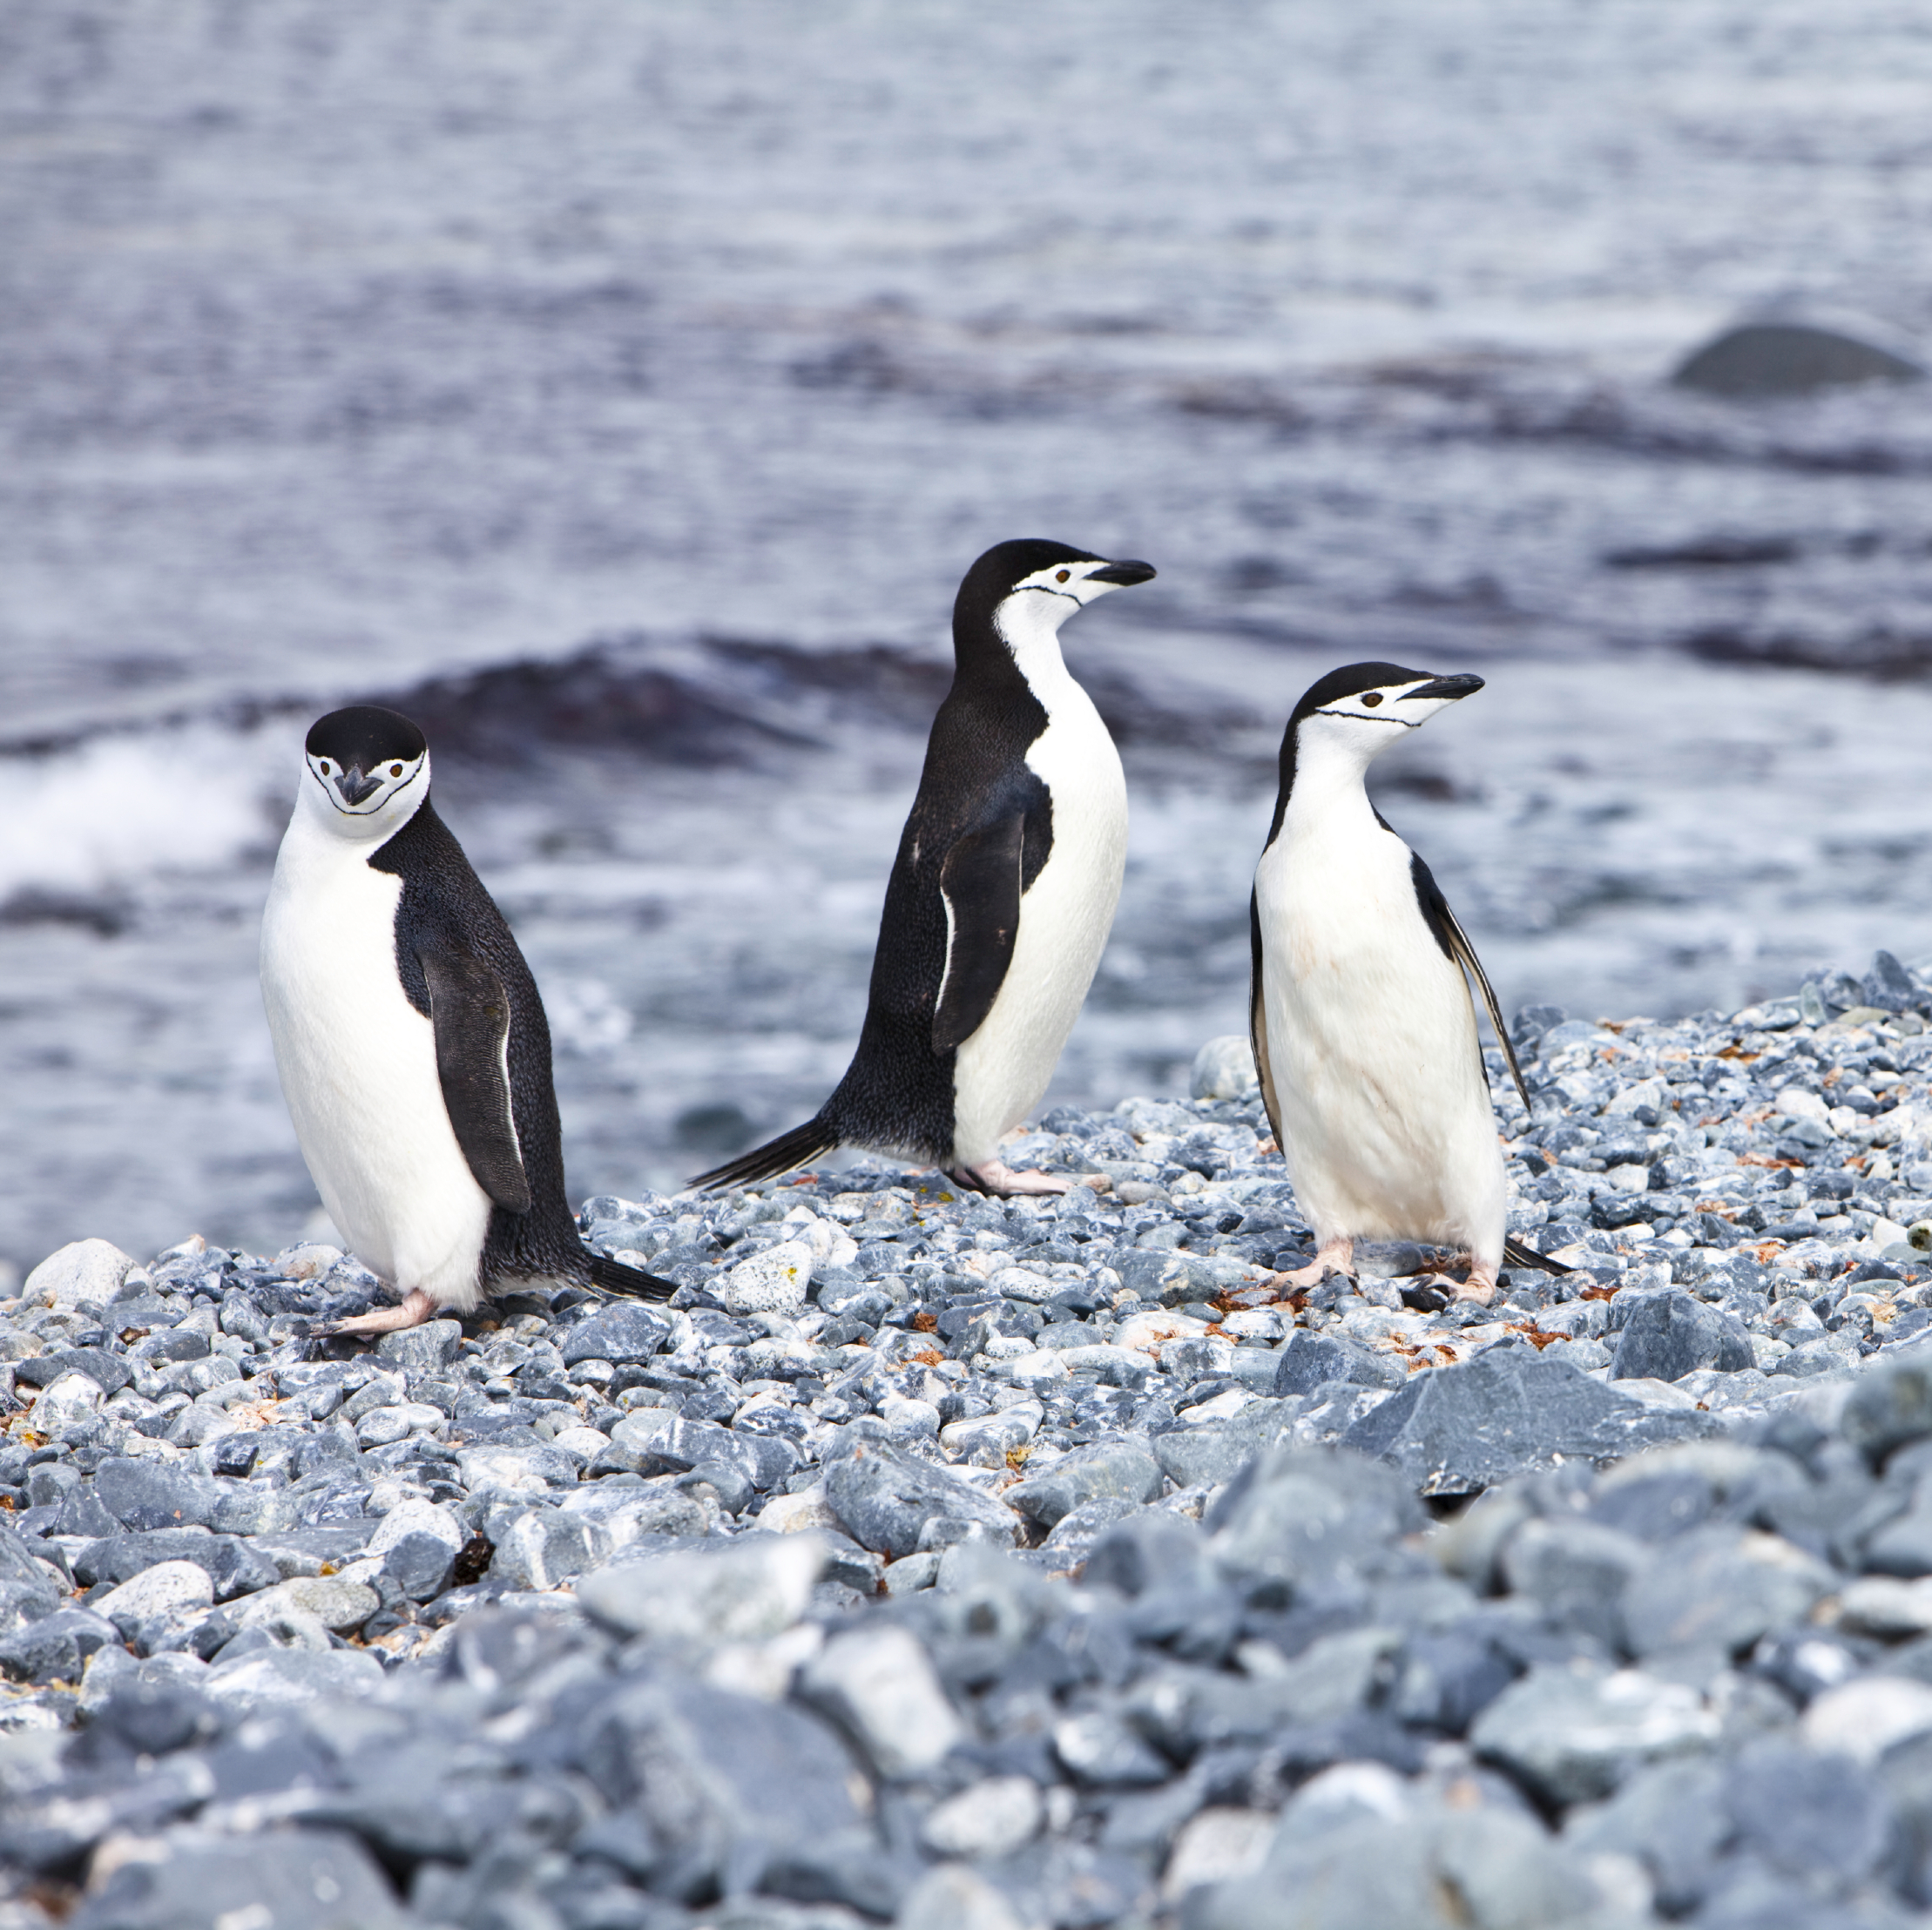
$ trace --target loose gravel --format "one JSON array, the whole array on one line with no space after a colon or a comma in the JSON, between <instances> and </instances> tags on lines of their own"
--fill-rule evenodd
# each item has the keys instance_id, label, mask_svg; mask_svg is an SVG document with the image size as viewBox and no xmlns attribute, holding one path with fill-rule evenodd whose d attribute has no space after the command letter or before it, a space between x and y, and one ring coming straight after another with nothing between
<instances>
[{"instance_id":1,"label":"loose gravel","mask_svg":"<svg viewBox=\"0 0 1932 1930\"><path fill-rule=\"evenodd\" d=\"M714 1198L591 1199L583 1225L595 1245L681 1282L670 1308L532 1292L355 1350L310 1328L374 1303L374 1278L325 1245L260 1258L186 1241L143 1265L94 1239L55 1252L0 1313L0 1928L444 1925L472 1930L1079 1930L1117 1922L1213 1930L1403 1926L1893 1926L1932 1917L1932 992L1887 955L1784 1002L1665 1023L1518 1016L1535 1110L1503 1097L1516 1232L1570 1272L1510 1270L1496 1306L1419 1306L1425 1249L1367 1248L1358 1278L1280 1301L1271 1277L1310 1253L1239 1041L1203 1049L1192 1100L1050 1113L1004 1157L1079 1177L1064 1198L995 1202L875 1165Z\"/></svg>"}]
</instances>

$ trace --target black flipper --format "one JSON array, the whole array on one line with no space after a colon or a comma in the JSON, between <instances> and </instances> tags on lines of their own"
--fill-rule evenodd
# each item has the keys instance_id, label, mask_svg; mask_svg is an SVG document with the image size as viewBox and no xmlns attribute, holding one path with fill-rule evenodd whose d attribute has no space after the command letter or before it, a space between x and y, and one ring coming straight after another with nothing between
<instances>
[{"instance_id":1,"label":"black flipper","mask_svg":"<svg viewBox=\"0 0 1932 1930\"><path fill-rule=\"evenodd\" d=\"M949 849L941 868L940 885L949 922L949 948L932 1027L932 1046L936 1053L956 1049L979 1029L993 1007L1010 962L1020 917L1025 837L1025 815L1016 813L959 839Z\"/></svg>"},{"instance_id":2,"label":"black flipper","mask_svg":"<svg viewBox=\"0 0 1932 1930\"><path fill-rule=\"evenodd\" d=\"M1280 1114L1268 1054L1263 982L1263 948L1258 907L1258 894L1251 889L1250 922L1252 965L1250 1005L1251 1042L1262 1099L1279 1150L1282 1150Z\"/></svg>"},{"instance_id":3,"label":"black flipper","mask_svg":"<svg viewBox=\"0 0 1932 1930\"><path fill-rule=\"evenodd\" d=\"M1472 945L1420 855L1412 853L1412 877L1422 913L1443 953L1474 979L1526 1111L1533 1111L1526 1083L1495 994Z\"/></svg>"},{"instance_id":4,"label":"black flipper","mask_svg":"<svg viewBox=\"0 0 1932 1930\"><path fill-rule=\"evenodd\" d=\"M1503 1259L1505 1264L1559 1274L1571 1273L1575 1269L1548 1257L1535 1252L1513 1235L1505 1239Z\"/></svg>"},{"instance_id":5,"label":"black flipper","mask_svg":"<svg viewBox=\"0 0 1932 1930\"><path fill-rule=\"evenodd\" d=\"M477 1183L498 1206L517 1215L529 1212L532 1198L513 1121L506 1055L511 1009L506 988L497 973L478 958L450 949L424 949L418 954L429 994L438 1075L446 1107L457 1142Z\"/></svg>"},{"instance_id":6,"label":"black flipper","mask_svg":"<svg viewBox=\"0 0 1932 1930\"><path fill-rule=\"evenodd\" d=\"M842 1143L840 1135L823 1122L822 1115L726 1164L694 1178L689 1184L693 1188L713 1191L765 1181L791 1171L833 1151Z\"/></svg>"},{"instance_id":7,"label":"black flipper","mask_svg":"<svg viewBox=\"0 0 1932 1930\"><path fill-rule=\"evenodd\" d=\"M666 1300L678 1291L678 1283L625 1265L601 1253L591 1252L587 1253L591 1282L595 1288L623 1296L656 1301Z\"/></svg>"}]
</instances>

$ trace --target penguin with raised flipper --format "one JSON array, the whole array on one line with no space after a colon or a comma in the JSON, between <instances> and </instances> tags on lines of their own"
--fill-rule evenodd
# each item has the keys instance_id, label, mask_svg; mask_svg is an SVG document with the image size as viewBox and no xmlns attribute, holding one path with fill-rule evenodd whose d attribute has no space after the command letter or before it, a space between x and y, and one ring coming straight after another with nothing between
<instances>
[{"instance_id":1,"label":"penguin with raised flipper","mask_svg":"<svg viewBox=\"0 0 1932 1930\"><path fill-rule=\"evenodd\" d=\"M442 1311L462 1315L518 1280L545 1278L647 1299L667 1299L677 1286L586 1250L566 1201L548 1025L534 981L509 927L431 803L429 750L417 725L393 710L361 705L325 715L308 732L296 806L279 854L261 929L261 982L279 1073L302 1153L328 1213L355 1256L402 1293L401 1304L336 1323L335 1333L376 1333L415 1326Z\"/></svg>"},{"instance_id":2,"label":"penguin with raised flipper","mask_svg":"<svg viewBox=\"0 0 1932 1930\"><path fill-rule=\"evenodd\" d=\"M846 1076L812 1121L693 1181L712 1189L770 1179L846 1144L936 1164L964 1186L996 1194L1064 1192L1072 1182L1037 1171L1015 1172L996 1156L999 1141L1040 1102L1084 999L1112 923L1125 867L1127 815L1125 781L1117 750L1091 698L1066 670L1057 634L1065 619L1110 590L1152 579L1154 569L1038 539L1001 543L978 558L963 580L954 607L955 679L933 725L922 774L888 887L861 1039Z\"/></svg>"},{"instance_id":3,"label":"penguin with raised flipper","mask_svg":"<svg viewBox=\"0 0 1932 1930\"><path fill-rule=\"evenodd\" d=\"M1280 747L1279 797L1252 895L1251 1032L1265 1105L1319 1252L1309 1267L1280 1277L1299 1288L1351 1270L1354 1240L1414 1240L1468 1252L1468 1281L1442 1276L1408 1292L1413 1304L1442 1305L1443 1291L1487 1305L1503 1262L1564 1272L1506 1237L1507 1180L1469 982L1477 987L1526 1109L1529 1095L1491 987L1469 940L1427 868L1369 802L1363 780L1370 762L1443 708L1483 687L1476 675L1438 677L1373 661L1341 667L1314 683L1294 706Z\"/></svg>"}]
</instances>

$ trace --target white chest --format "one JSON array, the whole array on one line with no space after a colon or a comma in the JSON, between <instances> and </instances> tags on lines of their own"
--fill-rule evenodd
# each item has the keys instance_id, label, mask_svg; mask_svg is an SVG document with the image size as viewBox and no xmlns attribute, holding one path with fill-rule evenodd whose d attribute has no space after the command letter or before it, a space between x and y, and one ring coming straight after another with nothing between
<instances>
[{"instance_id":1,"label":"white chest","mask_svg":"<svg viewBox=\"0 0 1932 1930\"><path fill-rule=\"evenodd\" d=\"M955 1071L956 1151L963 1162L975 1164L990 1157L1001 1137L1026 1117L1043 1097L1089 989L1111 929L1124 875L1128 818L1125 784L1118 752L1089 696L1063 671L1044 687L1037 677L1034 688L1049 710L1048 727L1030 748L1026 763L1047 786L1052 801L1052 843L1049 856L1022 899L1019 926L1005 979L984 1022L960 1049Z\"/></svg>"},{"instance_id":2,"label":"white chest","mask_svg":"<svg viewBox=\"0 0 1932 1930\"><path fill-rule=\"evenodd\" d=\"M1256 870L1257 911L1262 933L1265 1040L1287 1161L1301 1204L1322 1234L1429 1239L1500 1251L1505 1202L1502 1164L1469 992L1460 967L1443 953L1421 914L1407 846L1376 822L1358 786L1354 798L1293 801L1280 833Z\"/></svg>"},{"instance_id":3,"label":"white chest","mask_svg":"<svg viewBox=\"0 0 1932 1930\"><path fill-rule=\"evenodd\" d=\"M368 866L364 852L316 833L299 813L281 847L264 916L260 954L264 1001L283 1089L304 1157L331 1218L360 1259L406 1291L420 1285L446 1304L460 1304L466 1286L471 1293L490 1206L460 1151L442 1098L431 1022L408 1002L397 972L395 926L402 881Z\"/></svg>"}]
</instances>

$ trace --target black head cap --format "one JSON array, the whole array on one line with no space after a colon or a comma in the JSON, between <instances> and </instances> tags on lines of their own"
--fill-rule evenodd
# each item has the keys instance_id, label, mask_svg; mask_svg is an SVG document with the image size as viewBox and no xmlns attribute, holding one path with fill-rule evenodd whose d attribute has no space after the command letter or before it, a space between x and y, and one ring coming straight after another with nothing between
<instances>
[{"instance_id":1,"label":"black head cap","mask_svg":"<svg viewBox=\"0 0 1932 1930\"><path fill-rule=\"evenodd\" d=\"M991 547L976 560L963 579L958 595L958 608L968 604L990 609L1019 583L1036 573L1063 563L1102 562L1105 559L1067 544L1037 539L1010 539Z\"/></svg>"},{"instance_id":2,"label":"black head cap","mask_svg":"<svg viewBox=\"0 0 1932 1930\"><path fill-rule=\"evenodd\" d=\"M427 751L427 741L418 725L401 713L379 706L355 706L330 712L314 723L304 743L308 756L333 759L345 768L368 773L382 762L394 760L414 761Z\"/></svg>"},{"instance_id":3,"label":"black head cap","mask_svg":"<svg viewBox=\"0 0 1932 1930\"><path fill-rule=\"evenodd\" d=\"M1383 662L1369 661L1343 665L1324 675L1306 691L1294 707L1290 724L1330 705L1374 689L1426 681L1430 674Z\"/></svg>"},{"instance_id":4,"label":"black head cap","mask_svg":"<svg viewBox=\"0 0 1932 1930\"><path fill-rule=\"evenodd\" d=\"M1139 584L1155 577L1152 566L1138 561L1113 562L1073 546L1044 539L1012 539L993 546L978 557L965 574L955 601L954 623L956 645L969 648L990 634L993 611L1017 584L1039 573L1064 564L1105 564L1102 570L1087 572L1088 580L1118 585Z\"/></svg>"}]
</instances>

